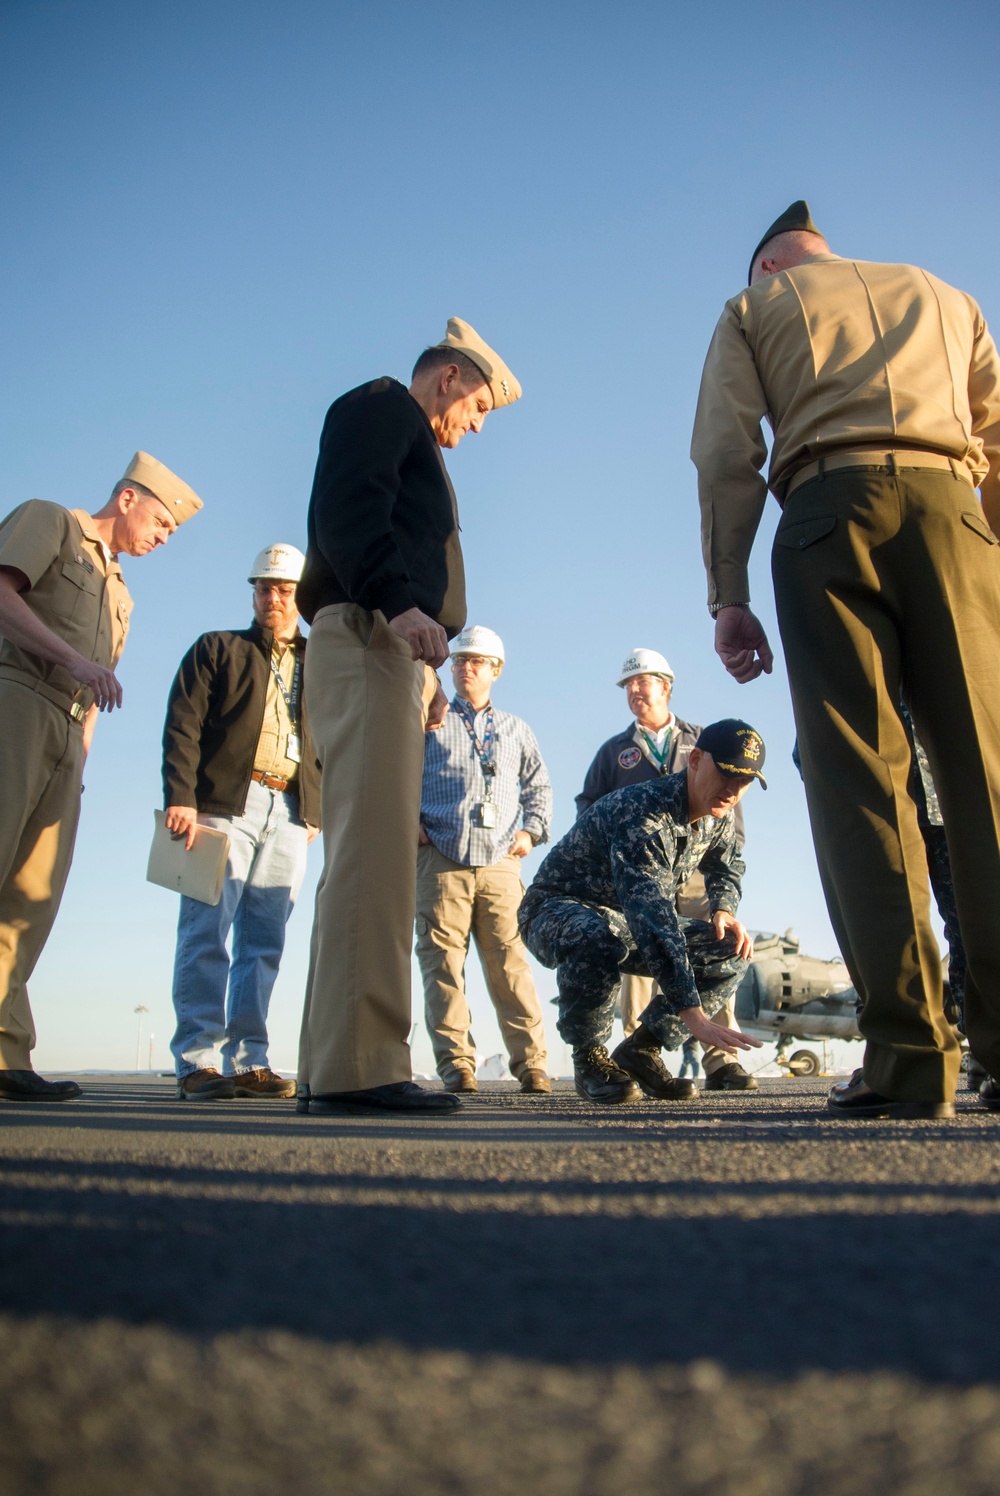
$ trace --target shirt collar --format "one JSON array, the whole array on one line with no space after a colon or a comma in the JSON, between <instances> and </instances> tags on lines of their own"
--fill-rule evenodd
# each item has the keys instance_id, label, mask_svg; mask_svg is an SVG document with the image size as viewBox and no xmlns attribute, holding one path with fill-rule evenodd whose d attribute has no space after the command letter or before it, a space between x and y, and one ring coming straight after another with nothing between
<instances>
[{"instance_id":1,"label":"shirt collar","mask_svg":"<svg viewBox=\"0 0 1000 1496\"><path fill-rule=\"evenodd\" d=\"M107 567L116 562L116 558L103 540L99 537L94 528L94 520L88 512L82 509L73 509L72 513L79 522L84 538L97 548Z\"/></svg>"},{"instance_id":2,"label":"shirt collar","mask_svg":"<svg viewBox=\"0 0 1000 1496\"><path fill-rule=\"evenodd\" d=\"M470 716L474 719L480 712L487 712L493 709L493 705L490 700L482 707L478 709L474 708L472 704L465 699L461 697L456 693L452 703L464 716Z\"/></svg>"},{"instance_id":3,"label":"shirt collar","mask_svg":"<svg viewBox=\"0 0 1000 1496\"><path fill-rule=\"evenodd\" d=\"M670 713L666 722L659 730L648 727L641 724L636 720L635 726L642 732L646 733L655 740L659 740L659 736L674 728L676 724L676 719L673 713Z\"/></svg>"}]
</instances>

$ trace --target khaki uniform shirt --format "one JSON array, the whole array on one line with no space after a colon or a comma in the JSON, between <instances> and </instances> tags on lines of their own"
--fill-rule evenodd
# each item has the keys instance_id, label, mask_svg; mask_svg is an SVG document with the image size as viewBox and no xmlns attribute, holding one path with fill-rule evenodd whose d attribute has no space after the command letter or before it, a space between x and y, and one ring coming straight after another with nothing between
<instances>
[{"instance_id":1,"label":"khaki uniform shirt","mask_svg":"<svg viewBox=\"0 0 1000 1496\"><path fill-rule=\"evenodd\" d=\"M835 467L837 450L927 448L964 464L981 491L986 515L1000 532L1000 361L979 307L969 296L914 266L855 261L823 253L794 268L762 280L727 302L710 346L702 378L691 451L699 476L703 553L709 578L709 603L749 601L747 564L769 486L781 502L787 481L804 465L823 456ZM774 433L768 484L760 474L768 452L760 424L767 419Z\"/></svg>"},{"instance_id":2,"label":"khaki uniform shirt","mask_svg":"<svg viewBox=\"0 0 1000 1496\"><path fill-rule=\"evenodd\" d=\"M269 678L265 702L264 716L254 759L254 769L293 782L298 776L299 762L286 757L289 734L299 733L301 751L301 728L293 726L287 704L274 676L274 671L269 667ZM291 697L297 653L294 641L282 645L276 641L272 648L271 660L281 674L287 694Z\"/></svg>"},{"instance_id":3,"label":"khaki uniform shirt","mask_svg":"<svg viewBox=\"0 0 1000 1496\"><path fill-rule=\"evenodd\" d=\"M29 588L21 597L42 623L84 657L105 668L114 669L125 645L133 602L125 586L120 567L94 531L92 517L82 510L71 511L53 503L33 499L15 509L0 525L0 567L14 567L28 578ZM18 647L0 634L0 679L11 678L40 689L43 695L81 716L94 704L93 691L79 684L66 669Z\"/></svg>"}]
</instances>

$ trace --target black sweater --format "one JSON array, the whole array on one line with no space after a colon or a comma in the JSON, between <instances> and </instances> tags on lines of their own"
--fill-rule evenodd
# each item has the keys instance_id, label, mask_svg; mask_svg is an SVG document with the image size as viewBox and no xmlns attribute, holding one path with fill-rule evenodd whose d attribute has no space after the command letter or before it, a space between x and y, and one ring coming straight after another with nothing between
<instances>
[{"instance_id":1,"label":"black sweater","mask_svg":"<svg viewBox=\"0 0 1000 1496\"><path fill-rule=\"evenodd\" d=\"M310 624L319 608L335 603L354 602L370 611L381 610L388 620L414 606L438 621L451 638L461 630L466 620L465 584L455 495L427 415L399 382L385 376L343 395L329 408L324 425L308 515L308 551L296 598L301 614Z\"/></svg>"},{"instance_id":2,"label":"black sweater","mask_svg":"<svg viewBox=\"0 0 1000 1496\"><path fill-rule=\"evenodd\" d=\"M170 691L163 737L163 780L165 805L194 806L203 814L239 816L244 811L265 709L273 635L255 623L245 630L202 634L184 657ZM304 691L300 697L302 755L297 778L301 818L310 824L320 826L320 773L307 718ZM308 643L301 639L298 648L304 652Z\"/></svg>"}]
</instances>

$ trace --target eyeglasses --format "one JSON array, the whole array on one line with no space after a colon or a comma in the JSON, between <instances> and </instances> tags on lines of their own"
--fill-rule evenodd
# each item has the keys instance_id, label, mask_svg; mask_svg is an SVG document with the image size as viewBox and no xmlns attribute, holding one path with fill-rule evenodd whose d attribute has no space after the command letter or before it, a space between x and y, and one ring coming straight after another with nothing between
<instances>
[{"instance_id":1,"label":"eyeglasses","mask_svg":"<svg viewBox=\"0 0 1000 1496\"><path fill-rule=\"evenodd\" d=\"M257 580L254 584L255 591L262 596L277 595L280 599L285 600L295 597L296 587L294 583L269 583L265 581Z\"/></svg>"}]
</instances>

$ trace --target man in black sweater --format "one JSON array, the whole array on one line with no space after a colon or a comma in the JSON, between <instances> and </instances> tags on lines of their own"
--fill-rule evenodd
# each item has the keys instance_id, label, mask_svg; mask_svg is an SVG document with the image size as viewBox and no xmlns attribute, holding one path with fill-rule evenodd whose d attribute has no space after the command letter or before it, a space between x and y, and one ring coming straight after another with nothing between
<instances>
[{"instance_id":1,"label":"man in black sweater","mask_svg":"<svg viewBox=\"0 0 1000 1496\"><path fill-rule=\"evenodd\" d=\"M467 323L452 317L445 338L418 358L409 389L385 376L337 399L326 416L308 516L308 555L298 591L299 609L311 626L305 695L321 767L325 862L317 896L300 1052L299 1112L394 1111L437 1113L455 1109L458 1098L413 1084L408 1041L411 1021L410 977L424 731L441 723L448 704L435 672L467 617L456 498L440 451L481 429L488 412L518 400L521 385Z\"/></svg>"}]
</instances>

